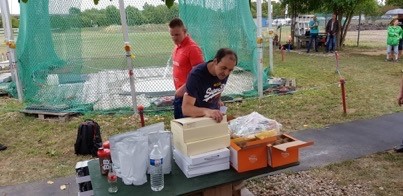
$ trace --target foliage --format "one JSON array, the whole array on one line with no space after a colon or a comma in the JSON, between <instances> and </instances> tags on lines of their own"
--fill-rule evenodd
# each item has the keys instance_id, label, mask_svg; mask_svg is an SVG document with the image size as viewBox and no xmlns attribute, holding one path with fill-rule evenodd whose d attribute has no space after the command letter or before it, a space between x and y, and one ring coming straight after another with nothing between
<instances>
[{"instance_id":1,"label":"foliage","mask_svg":"<svg viewBox=\"0 0 403 196\"><path fill-rule=\"evenodd\" d=\"M403 8L403 0L386 0L386 5L397 6L401 6L399 7Z\"/></svg>"},{"instance_id":2,"label":"foliage","mask_svg":"<svg viewBox=\"0 0 403 196\"><path fill-rule=\"evenodd\" d=\"M16 17L12 16L14 17L11 17L11 20L12 28L18 28L19 26L19 21Z\"/></svg>"},{"instance_id":3,"label":"foliage","mask_svg":"<svg viewBox=\"0 0 403 196\"><path fill-rule=\"evenodd\" d=\"M165 2L165 3L168 8L172 8L170 7L174 6L174 4L175 0L160 0L164 2ZM93 0L94 4L97 5L98 5L99 1L100 0ZM29 1L27 0L22 0L22 2L26 3ZM20 0L17 1L20 2ZM113 0L109 0L111 1Z\"/></svg>"},{"instance_id":4,"label":"foliage","mask_svg":"<svg viewBox=\"0 0 403 196\"><path fill-rule=\"evenodd\" d=\"M288 5L288 12L292 19L291 24L292 28L291 31L292 42L294 42L295 28L295 19L299 14L303 14L311 12L319 8L321 4L319 1L310 0L310 1L289 0L288 0L280 0L281 5L284 7L287 5Z\"/></svg>"},{"instance_id":5,"label":"foliage","mask_svg":"<svg viewBox=\"0 0 403 196\"><path fill-rule=\"evenodd\" d=\"M272 2L272 8L273 6L272 13L272 17L275 18L285 17L285 6L282 6L281 3L276 2ZM268 4L267 0L263 0L262 3L262 17L268 17ZM256 1L252 2L251 3L251 13L254 19L255 18L256 18L257 10L256 6Z\"/></svg>"},{"instance_id":6,"label":"foliage","mask_svg":"<svg viewBox=\"0 0 403 196\"><path fill-rule=\"evenodd\" d=\"M377 1L375 0L334 0L332 1L322 0L322 5L324 10L327 11L334 13L337 15L337 19L339 23L339 31L337 34L337 41L338 39L337 45L338 47L343 46L352 17L359 11L362 11L366 9L368 10L366 11L375 10L377 5ZM341 20L345 18L345 20Z\"/></svg>"},{"instance_id":7,"label":"foliage","mask_svg":"<svg viewBox=\"0 0 403 196\"><path fill-rule=\"evenodd\" d=\"M118 9L114 6L110 5L104 9L99 10L94 8L86 10L82 12L77 8L74 7L69 9L69 15L50 15L50 19L52 27L56 27L60 30L65 30L70 27L64 24L69 21L78 21L70 26L77 27L88 27L101 26L120 25L120 13ZM164 5L155 6L145 3L142 11L135 7L131 6L126 6L126 17L128 25L130 26L146 24L163 24L169 22L173 17L177 17L179 14L179 7L176 3L169 9Z\"/></svg>"}]
</instances>

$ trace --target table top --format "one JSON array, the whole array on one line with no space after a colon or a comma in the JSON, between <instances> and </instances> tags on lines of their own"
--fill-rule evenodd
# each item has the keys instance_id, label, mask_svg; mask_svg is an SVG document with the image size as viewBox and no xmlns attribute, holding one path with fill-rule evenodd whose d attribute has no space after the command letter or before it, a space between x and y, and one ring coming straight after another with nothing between
<instances>
[{"instance_id":1,"label":"table top","mask_svg":"<svg viewBox=\"0 0 403 196\"><path fill-rule=\"evenodd\" d=\"M118 180L118 192L113 195L139 195L143 196L162 195L180 195L189 193L220 185L244 180L280 169L280 168L273 169L269 167L251 171L239 173L232 168L226 170L213 173L192 178L187 178L176 164L173 160L172 165L172 170L170 174L164 175L164 180L165 182L163 191L155 192L150 189L149 175L147 175L148 181L144 184L139 186L129 185L125 185L119 177ZM88 162L88 164L94 195L110 195L107 191L109 185L107 181L107 177L100 174L99 162L97 159Z\"/></svg>"}]
</instances>

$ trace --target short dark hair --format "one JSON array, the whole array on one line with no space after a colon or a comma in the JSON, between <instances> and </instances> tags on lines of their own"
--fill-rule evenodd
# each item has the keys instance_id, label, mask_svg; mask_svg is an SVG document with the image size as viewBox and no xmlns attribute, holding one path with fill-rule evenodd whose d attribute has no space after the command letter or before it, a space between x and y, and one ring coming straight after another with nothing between
<instances>
[{"instance_id":1,"label":"short dark hair","mask_svg":"<svg viewBox=\"0 0 403 196\"><path fill-rule=\"evenodd\" d=\"M218 64L222 59L223 58L228 55L234 55L236 61L236 65L237 65L238 59L237 54L232 50L228 48L222 48L218 50L214 58L215 60L216 58Z\"/></svg>"},{"instance_id":2,"label":"short dark hair","mask_svg":"<svg viewBox=\"0 0 403 196\"><path fill-rule=\"evenodd\" d=\"M179 27L183 27L185 28L183 21L179 18L175 18L170 21L169 26L171 28Z\"/></svg>"}]
</instances>

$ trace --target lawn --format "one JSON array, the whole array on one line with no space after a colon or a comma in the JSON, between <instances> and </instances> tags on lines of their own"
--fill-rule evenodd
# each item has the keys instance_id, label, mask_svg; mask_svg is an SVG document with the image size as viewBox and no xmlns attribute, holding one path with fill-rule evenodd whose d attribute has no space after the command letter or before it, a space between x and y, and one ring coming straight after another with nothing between
<instances>
[{"instance_id":1,"label":"lawn","mask_svg":"<svg viewBox=\"0 0 403 196\"><path fill-rule=\"evenodd\" d=\"M241 103L228 104L230 114L237 116L245 115L255 111L269 118L275 119L283 125L283 132L292 132L310 128L319 128L338 123L361 119L366 119L396 112L402 112L401 108L397 107L396 100L401 76L402 62L397 63L383 62L384 55L367 55L363 52L384 49L384 42L380 39L367 42L377 44L365 46L359 48L347 46L340 51L340 68L341 74L346 80L348 114L343 116L341 104L341 96L339 84L340 75L335 73L335 56L319 53L307 54L302 51L295 51L286 53L285 61L281 61L280 51L275 50L274 59L274 76L278 77L295 78L297 83L297 92L291 95L279 96L269 96L259 99L253 98L245 100ZM75 156L73 148L79 123L88 117L96 120L101 126L103 140L107 140L109 136L138 128L140 123L138 115L121 114L76 116L66 123L41 121L33 117L27 117L19 112L24 106L15 99L6 97L0 97L0 142L10 147L5 151L0 152L0 159L3 165L0 169L0 186L10 185L33 181L74 175L74 166L77 161L90 159L90 156ZM372 176L362 178L362 173L356 170L357 164L362 163L361 159L317 169L322 174L314 174L319 177L331 173L338 176L336 180L346 183L355 179L371 181ZM391 152L391 155L378 154L373 157L363 159L387 167L389 172L401 169L402 161L402 155ZM146 113L146 125L163 121L169 130L169 122L172 118L172 112ZM401 176L383 175L375 182L371 182L368 186L377 187L379 183L392 183L401 182ZM89 52L83 52L83 56L97 55ZM344 180L339 174L350 175ZM390 193L394 195L402 193L398 190ZM114 39L117 43L120 39L117 34ZM152 50L154 56L160 53L156 50ZM111 51L120 50L122 48L115 48ZM267 55L264 64L268 64ZM371 167L365 171L371 172ZM377 194L376 190L370 193Z\"/></svg>"}]
</instances>

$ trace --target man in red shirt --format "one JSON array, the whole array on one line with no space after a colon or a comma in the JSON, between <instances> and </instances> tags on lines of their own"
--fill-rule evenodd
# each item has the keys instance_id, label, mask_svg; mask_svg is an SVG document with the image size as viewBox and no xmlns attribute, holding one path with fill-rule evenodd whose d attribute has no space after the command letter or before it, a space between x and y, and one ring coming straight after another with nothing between
<instances>
[{"instance_id":1,"label":"man in red shirt","mask_svg":"<svg viewBox=\"0 0 403 196\"><path fill-rule=\"evenodd\" d=\"M178 18L175 18L170 21L169 26L169 31L172 39L175 45L172 53L173 71L173 75L174 85L176 90L175 94L174 107L174 115L175 119L183 118L182 110L181 108L184 94L186 90L186 81L189 73L193 67L199 64L204 62L203 54L202 51L195 41L193 41L187 33L187 31L182 20Z\"/></svg>"}]
</instances>

